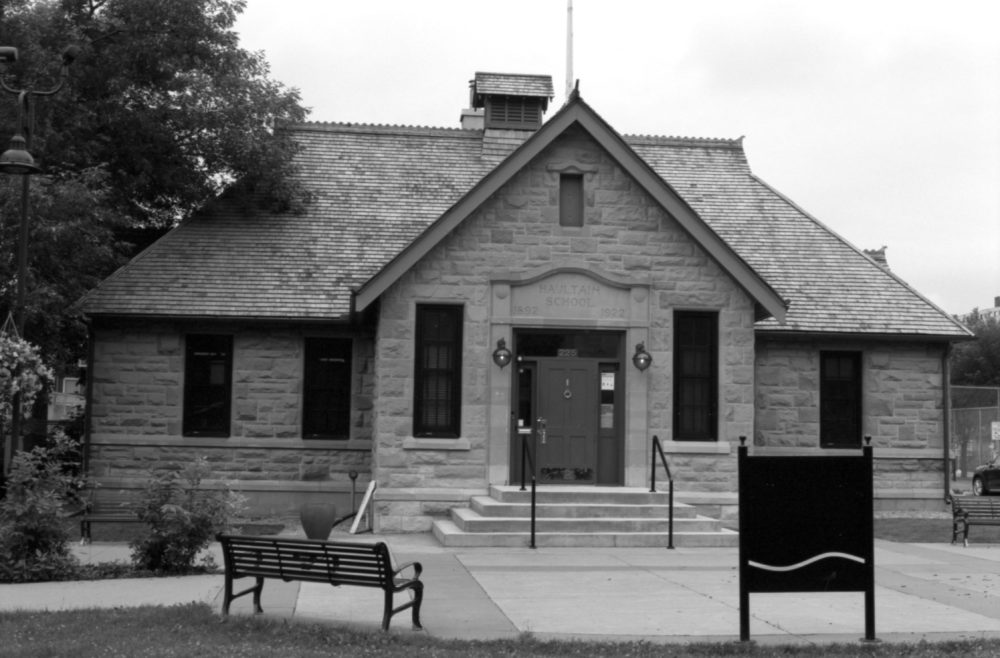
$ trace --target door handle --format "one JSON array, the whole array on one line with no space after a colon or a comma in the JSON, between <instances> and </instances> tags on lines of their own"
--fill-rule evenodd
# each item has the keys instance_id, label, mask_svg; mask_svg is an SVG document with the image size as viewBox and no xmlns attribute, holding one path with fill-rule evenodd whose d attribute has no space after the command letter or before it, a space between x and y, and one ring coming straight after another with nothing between
<instances>
[{"instance_id":1,"label":"door handle","mask_svg":"<svg viewBox=\"0 0 1000 658\"><path fill-rule=\"evenodd\" d=\"M538 417L536 422L539 436L540 440L543 445L546 443L546 421L544 417Z\"/></svg>"}]
</instances>

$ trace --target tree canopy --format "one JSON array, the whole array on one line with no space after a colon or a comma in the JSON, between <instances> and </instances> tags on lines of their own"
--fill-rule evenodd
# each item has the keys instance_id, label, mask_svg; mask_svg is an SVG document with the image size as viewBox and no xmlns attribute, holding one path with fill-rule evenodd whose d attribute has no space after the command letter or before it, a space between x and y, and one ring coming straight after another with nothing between
<instances>
[{"instance_id":1,"label":"tree canopy","mask_svg":"<svg viewBox=\"0 0 1000 658\"><path fill-rule=\"evenodd\" d=\"M977 308L965 320L966 326L976 334L977 340L959 344L954 349L951 360L951 380L953 384L972 386L1000 386L1000 322L995 316L990 317L980 314Z\"/></svg>"},{"instance_id":2,"label":"tree canopy","mask_svg":"<svg viewBox=\"0 0 1000 658\"><path fill-rule=\"evenodd\" d=\"M78 322L65 311L76 299L132 255L129 239L137 230L162 230L177 224L225 189L237 194L253 194L256 203L275 209L294 208L298 194L291 177L294 146L286 136L273 130L276 122L305 120L298 92L272 79L263 54L242 49L233 25L245 6L244 0L7 0L0 4L0 45L17 47L20 58L3 71L7 85L16 89L48 90L58 81L63 50L72 43L80 50L64 87L57 95L32 100L34 118L30 151L45 173L31 178L27 337L57 359L76 358L83 334ZM0 288L0 309L5 317L14 304L18 210L22 190L18 176L0 176L0 207L5 221L1 239L0 274L8 284ZM16 98L9 93L0 98L0 144L17 130Z\"/></svg>"}]
</instances>

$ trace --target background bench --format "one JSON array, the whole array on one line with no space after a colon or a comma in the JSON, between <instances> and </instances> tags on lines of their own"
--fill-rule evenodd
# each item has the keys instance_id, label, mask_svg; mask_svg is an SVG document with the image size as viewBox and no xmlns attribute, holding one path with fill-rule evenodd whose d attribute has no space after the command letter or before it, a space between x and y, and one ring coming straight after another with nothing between
<instances>
[{"instance_id":1,"label":"background bench","mask_svg":"<svg viewBox=\"0 0 1000 658\"><path fill-rule=\"evenodd\" d=\"M966 496L954 496L952 500L953 522L953 545L957 540L960 525L963 529L963 545L968 546L968 536L970 525L1000 525L1000 501L988 496Z\"/></svg>"},{"instance_id":2,"label":"background bench","mask_svg":"<svg viewBox=\"0 0 1000 658\"><path fill-rule=\"evenodd\" d=\"M216 537L222 546L225 569L225 586L222 613L228 615L231 601L252 592L255 613L263 612L260 602L264 578L326 583L334 586L347 585L378 588L384 591L382 630L388 630L392 615L411 608L413 628L420 629L419 611L423 594L423 584L419 579L423 566L418 562L409 563L394 569L388 547L384 542L370 543L341 542L268 536L251 536L220 534ZM233 580L243 577L255 577L256 585L239 592L233 593ZM394 594L410 589L414 598L403 605L393 607ZM412 567L413 577L403 577L399 573Z\"/></svg>"},{"instance_id":3,"label":"background bench","mask_svg":"<svg viewBox=\"0 0 1000 658\"><path fill-rule=\"evenodd\" d=\"M92 523L141 523L134 508L137 503L137 497L141 492L133 490L98 489L94 488L86 495L82 509L72 515L79 517L80 527L81 543L90 543L92 539Z\"/></svg>"}]
</instances>

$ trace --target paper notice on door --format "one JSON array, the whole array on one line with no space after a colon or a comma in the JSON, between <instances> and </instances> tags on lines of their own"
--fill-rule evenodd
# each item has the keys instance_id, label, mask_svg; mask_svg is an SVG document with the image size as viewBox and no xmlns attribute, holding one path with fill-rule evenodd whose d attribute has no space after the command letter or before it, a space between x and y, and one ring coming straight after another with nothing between
<instances>
[{"instance_id":1,"label":"paper notice on door","mask_svg":"<svg viewBox=\"0 0 1000 658\"><path fill-rule=\"evenodd\" d=\"M601 391L613 391L615 387L615 372L601 372Z\"/></svg>"}]
</instances>

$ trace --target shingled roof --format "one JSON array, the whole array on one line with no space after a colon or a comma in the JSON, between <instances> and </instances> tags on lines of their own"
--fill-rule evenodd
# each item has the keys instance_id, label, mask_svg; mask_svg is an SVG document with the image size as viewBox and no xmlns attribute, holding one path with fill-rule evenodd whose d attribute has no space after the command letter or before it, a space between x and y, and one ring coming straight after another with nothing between
<instances>
[{"instance_id":1,"label":"shingled roof","mask_svg":"<svg viewBox=\"0 0 1000 658\"><path fill-rule=\"evenodd\" d=\"M551 100L554 94L551 76L543 75L507 74L501 73L477 72L472 82L473 96L473 107L482 107L482 97L492 95L535 97Z\"/></svg>"},{"instance_id":2,"label":"shingled roof","mask_svg":"<svg viewBox=\"0 0 1000 658\"><path fill-rule=\"evenodd\" d=\"M129 316L319 320L347 320L353 293L370 281L495 170L496 163L481 158L482 131L343 124L306 123L287 127L302 146L299 162L303 184L313 196L304 214L272 214L223 200L176 228L85 297L81 307L91 316ZM741 141L616 135L608 126L609 135L623 143L674 190L709 228L788 305L783 324L774 318L757 323L763 332L843 333L950 338L967 338L968 331L892 274L756 177L747 164ZM593 112L577 97L550 120L581 106ZM605 130L601 119L590 129Z\"/></svg>"}]
</instances>

